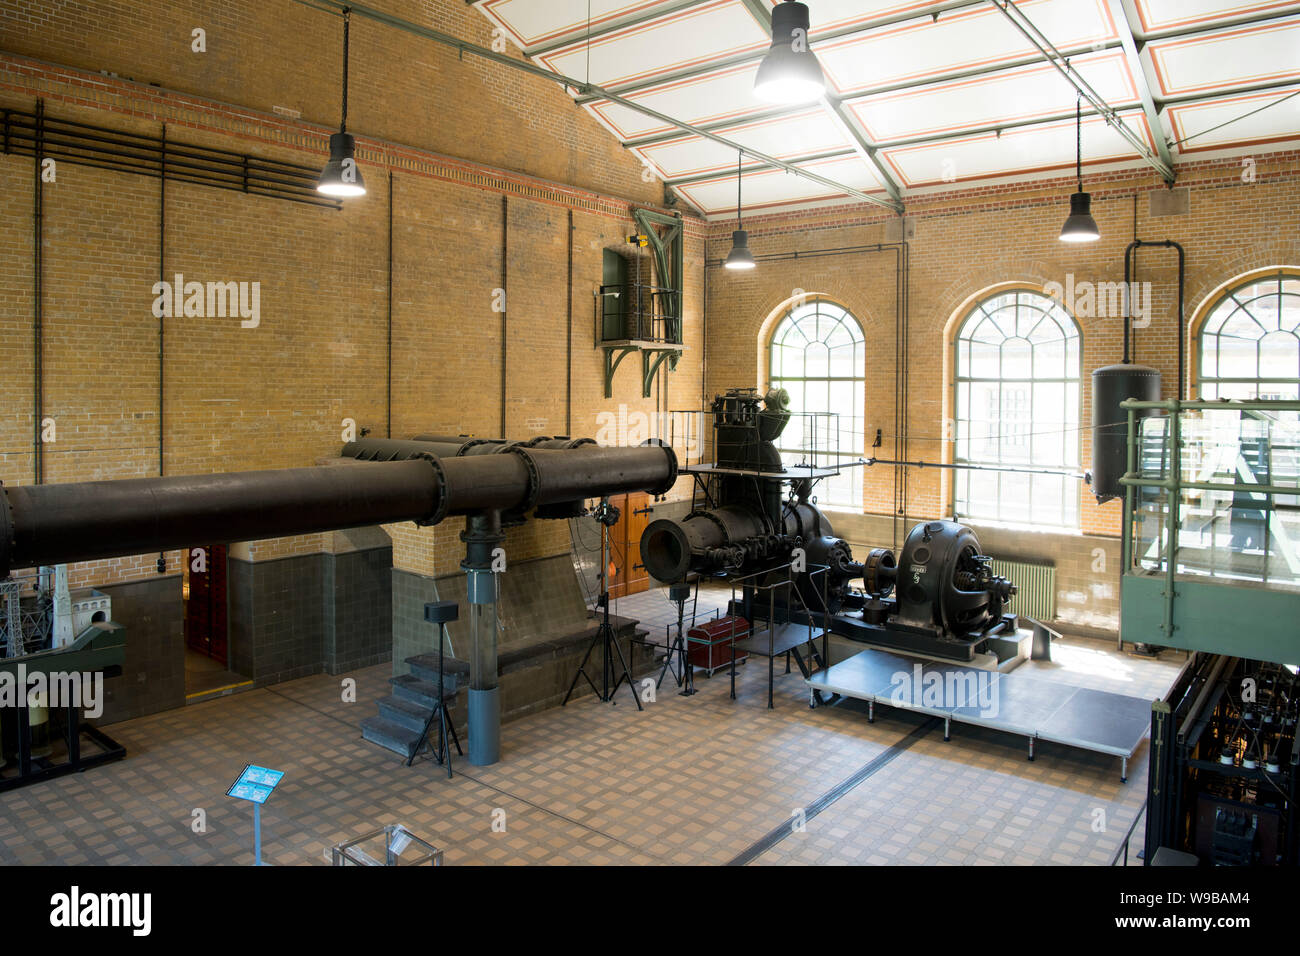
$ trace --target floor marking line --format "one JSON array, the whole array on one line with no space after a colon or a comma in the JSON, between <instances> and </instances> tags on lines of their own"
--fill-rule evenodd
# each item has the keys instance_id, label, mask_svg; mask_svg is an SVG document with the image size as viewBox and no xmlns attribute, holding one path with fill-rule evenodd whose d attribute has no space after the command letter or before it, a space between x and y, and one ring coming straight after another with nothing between
<instances>
[{"instance_id":1,"label":"floor marking line","mask_svg":"<svg viewBox=\"0 0 1300 956\"><path fill-rule=\"evenodd\" d=\"M932 717L870 761L849 777L813 801L803 809L803 823L810 821L930 733L941 723L940 717ZM775 827L752 845L727 862L726 866L745 866L778 844L793 832L789 820Z\"/></svg>"}]
</instances>

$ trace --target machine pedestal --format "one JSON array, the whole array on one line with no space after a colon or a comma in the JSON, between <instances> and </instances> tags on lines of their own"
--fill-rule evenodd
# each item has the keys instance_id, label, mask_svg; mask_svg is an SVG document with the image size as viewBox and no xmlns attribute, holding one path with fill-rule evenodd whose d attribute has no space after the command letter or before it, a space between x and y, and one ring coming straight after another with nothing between
<instances>
[{"instance_id":1,"label":"machine pedestal","mask_svg":"<svg viewBox=\"0 0 1300 956\"><path fill-rule=\"evenodd\" d=\"M482 690L468 689L468 702L469 763L476 766L488 766L500 760L500 710L499 687Z\"/></svg>"}]
</instances>

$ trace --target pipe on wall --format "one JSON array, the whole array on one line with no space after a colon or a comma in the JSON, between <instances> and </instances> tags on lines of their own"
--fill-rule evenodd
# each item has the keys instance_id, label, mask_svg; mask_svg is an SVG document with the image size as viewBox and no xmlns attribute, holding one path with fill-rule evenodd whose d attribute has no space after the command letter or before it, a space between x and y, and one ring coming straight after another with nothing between
<instances>
[{"instance_id":1,"label":"pipe on wall","mask_svg":"<svg viewBox=\"0 0 1300 956\"><path fill-rule=\"evenodd\" d=\"M393 232L394 188L394 174L390 168L388 180L388 263L387 290L387 345L386 368L386 436L392 438L393 386L392 368L393 346L393 277L394 255Z\"/></svg>"},{"instance_id":2,"label":"pipe on wall","mask_svg":"<svg viewBox=\"0 0 1300 956\"><path fill-rule=\"evenodd\" d=\"M42 424L44 415L43 396L43 191L42 166L44 141L44 100L38 98L36 106L36 147L33 152L34 162L33 229L33 457L33 475L35 484L44 483L44 461L42 435Z\"/></svg>"},{"instance_id":3,"label":"pipe on wall","mask_svg":"<svg viewBox=\"0 0 1300 956\"><path fill-rule=\"evenodd\" d=\"M1186 396L1186 327L1185 304L1185 251L1182 245L1172 240L1146 241L1136 238L1127 246L1125 254L1125 273L1124 286L1127 306L1125 310L1123 334L1123 364L1131 364L1130 349L1132 310L1131 303L1132 277L1135 273L1138 250L1144 247L1162 247L1176 250L1178 258L1177 302L1177 374L1175 397L1180 399Z\"/></svg>"},{"instance_id":4,"label":"pipe on wall","mask_svg":"<svg viewBox=\"0 0 1300 956\"><path fill-rule=\"evenodd\" d=\"M567 252L568 256L566 314L566 402L565 435L572 435L572 406L573 332L574 252L574 215L571 207L568 212Z\"/></svg>"},{"instance_id":5,"label":"pipe on wall","mask_svg":"<svg viewBox=\"0 0 1300 956\"><path fill-rule=\"evenodd\" d=\"M509 221L509 198L503 194L502 199L501 289L501 331L500 364L500 434L507 434L508 317L509 299L508 287Z\"/></svg>"}]
</instances>

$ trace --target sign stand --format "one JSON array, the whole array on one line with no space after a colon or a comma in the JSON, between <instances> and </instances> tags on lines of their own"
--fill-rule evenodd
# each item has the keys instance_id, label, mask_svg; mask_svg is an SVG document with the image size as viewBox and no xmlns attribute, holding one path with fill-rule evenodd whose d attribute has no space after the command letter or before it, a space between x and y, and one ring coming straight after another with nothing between
<instances>
[{"instance_id":1,"label":"sign stand","mask_svg":"<svg viewBox=\"0 0 1300 956\"><path fill-rule=\"evenodd\" d=\"M227 792L227 796L252 802L254 809L253 818L255 866L267 865L262 861L261 842L260 807L269 797L284 775L284 772L248 764Z\"/></svg>"}]
</instances>

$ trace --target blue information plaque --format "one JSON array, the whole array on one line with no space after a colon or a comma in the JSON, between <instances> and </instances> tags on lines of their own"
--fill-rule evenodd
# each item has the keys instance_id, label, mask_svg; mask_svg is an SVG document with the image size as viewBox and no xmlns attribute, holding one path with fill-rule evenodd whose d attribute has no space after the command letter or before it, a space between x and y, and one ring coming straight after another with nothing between
<instances>
[{"instance_id":1,"label":"blue information plaque","mask_svg":"<svg viewBox=\"0 0 1300 956\"><path fill-rule=\"evenodd\" d=\"M249 801L259 805L265 803L284 775L282 771L265 768L250 764L246 766L239 777L227 792L228 796Z\"/></svg>"}]
</instances>

